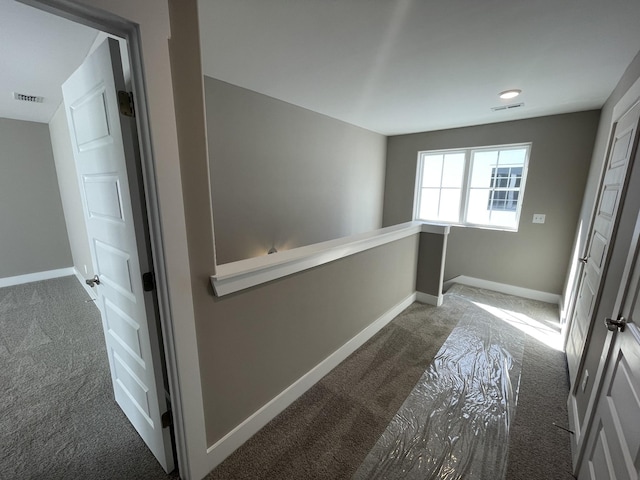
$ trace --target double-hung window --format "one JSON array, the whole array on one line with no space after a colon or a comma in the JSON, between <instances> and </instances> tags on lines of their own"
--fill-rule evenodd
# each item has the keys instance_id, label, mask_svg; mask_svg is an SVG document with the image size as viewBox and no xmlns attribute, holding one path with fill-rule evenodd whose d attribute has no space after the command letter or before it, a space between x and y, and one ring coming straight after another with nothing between
<instances>
[{"instance_id":1,"label":"double-hung window","mask_svg":"<svg viewBox=\"0 0 640 480\"><path fill-rule=\"evenodd\" d=\"M517 230L524 192L529 154L532 144L520 144L489 147L419 152L414 209L414 216L416 220L509 230Z\"/></svg>"}]
</instances>

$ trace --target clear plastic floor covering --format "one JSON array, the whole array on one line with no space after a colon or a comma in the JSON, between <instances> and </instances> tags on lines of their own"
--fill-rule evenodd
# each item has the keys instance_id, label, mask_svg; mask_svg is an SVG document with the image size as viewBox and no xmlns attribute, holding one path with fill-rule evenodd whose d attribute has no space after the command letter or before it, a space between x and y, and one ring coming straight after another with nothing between
<instances>
[{"instance_id":1,"label":"clear plastic floor covering","mask_svg":"<svg viewBox=\"0 0 640 480\"><path fill-rule=\"evenodd\" d=\"M524 345L524 334L506 323L481 311L474 312L466 311L432 362L354 476L353 480L390 479L426 480L431 479L453 480L460 479L503 479L506 469L509 428L515 413Z\"/></svg>"}]
</instances>

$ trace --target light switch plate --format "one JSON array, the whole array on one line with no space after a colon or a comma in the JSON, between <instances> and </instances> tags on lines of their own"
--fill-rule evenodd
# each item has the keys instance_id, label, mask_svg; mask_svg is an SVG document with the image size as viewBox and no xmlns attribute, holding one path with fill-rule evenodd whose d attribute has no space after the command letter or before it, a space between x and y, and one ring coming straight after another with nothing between
<instances>
[{"instance_id":1,"label":"light switch plate","mask_svg":"<svg viewBox=\"0 0 640 480\"><path fill-rule=\"evenodd\" d=\"M532 223L544 224L545 222L546 215L544 214L534 214Z\"/></svg>"}]
</instances>

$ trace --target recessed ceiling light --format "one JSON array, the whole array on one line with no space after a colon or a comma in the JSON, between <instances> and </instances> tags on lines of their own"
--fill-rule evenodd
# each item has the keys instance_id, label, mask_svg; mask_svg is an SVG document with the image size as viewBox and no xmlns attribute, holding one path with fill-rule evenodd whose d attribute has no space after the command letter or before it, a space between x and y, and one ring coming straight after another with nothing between
<instances>
[{"instance_id":1,"label":"recessed ceiling light","mask_svg":"<svg viewBox=\"0 0 640 480\"><path fill-rule=\"evenodd\" d=\"M503 99L511 99L516 97L521 94L521 90L515 89L510 90L504 91L499 94L499 97Z\"/></svg>"}]
</instances>

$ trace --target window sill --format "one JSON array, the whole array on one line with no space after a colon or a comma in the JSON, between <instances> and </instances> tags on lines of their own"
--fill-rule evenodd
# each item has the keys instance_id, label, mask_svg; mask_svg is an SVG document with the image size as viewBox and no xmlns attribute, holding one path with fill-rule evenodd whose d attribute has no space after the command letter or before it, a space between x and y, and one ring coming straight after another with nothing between
<instances>
[{"instance_id":1,"label":"window sill","mask_svg":"<svg viewBox=\"0 0 640 480\"><path fill-rule=\"evenodd\" d=\"M388 243L422 232L448 235L451 226L431 224L415 221L380 229L373 231L280 252L265 256L248 259L217 266L217 274L211 277L211 282L216 296L220 297L289 275L325 264Z\"/></svg>"},{"instance_id":2,"label":"window sill","mask_svg":"<svg viewBox=\"0 0 640 480\"><path fill-rule=\"evenodd\" d=\"M505 232L518 233L518 227L514 228L508 227L476 224L451 223L444 222L437 224L440 225L452 227L473 228L483 230L488 230ZM429 220L415 220L415 222L432 222Z\"/></svg>"}]
</instances>

